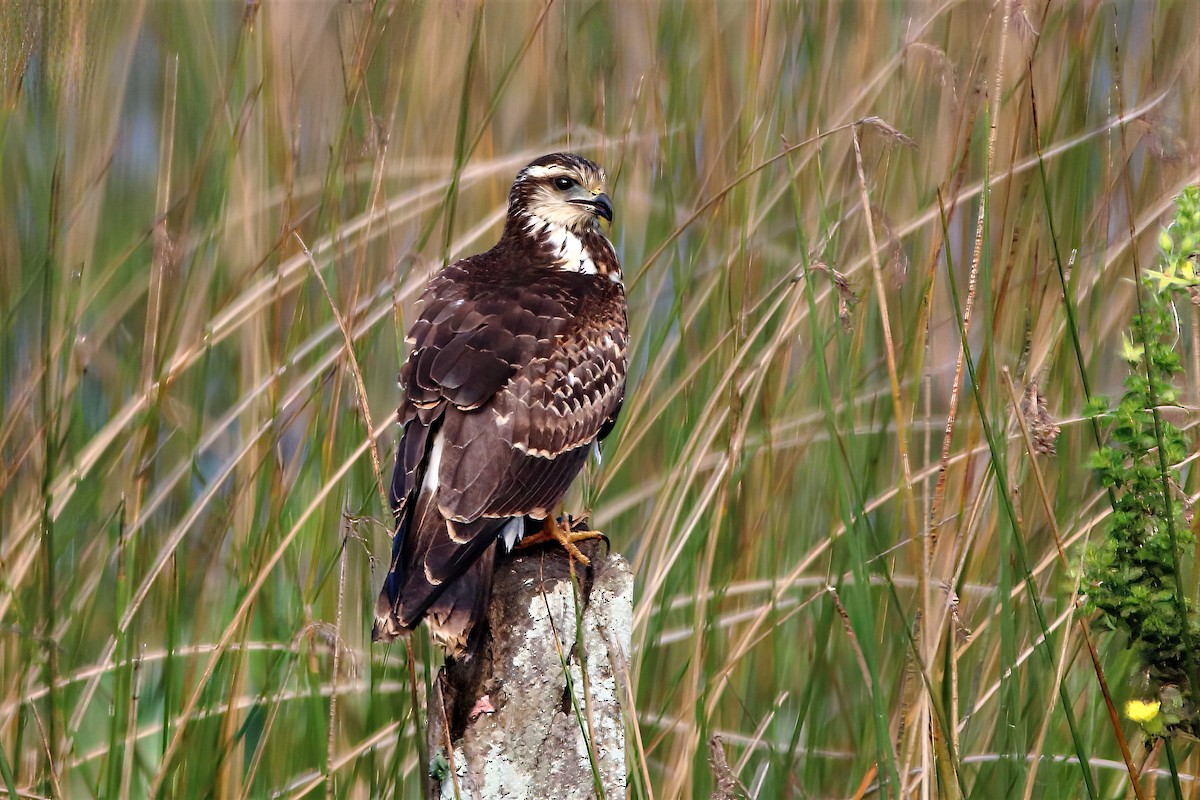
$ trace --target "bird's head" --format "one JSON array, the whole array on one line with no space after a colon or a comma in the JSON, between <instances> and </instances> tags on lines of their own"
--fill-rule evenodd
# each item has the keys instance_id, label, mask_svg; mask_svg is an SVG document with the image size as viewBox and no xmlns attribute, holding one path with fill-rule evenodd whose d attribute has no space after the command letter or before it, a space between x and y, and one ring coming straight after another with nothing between
<instances>
[{"instance_id":1,"label":"bird's head","mask_svg":"<svg viewBox=\"0 0 1200 800\"><path fill-rule=\"evenodd\" d=\"M603 169L592 161L571 153L554 153L539 158L521 170L514 182L509 198L508 220L510 225L517 224L527 227L536 226L564 229L578 235L598 227L600 217L610 222L613 218L613 206L606 192L606 177Z\"/></svg>"}]
</instances>

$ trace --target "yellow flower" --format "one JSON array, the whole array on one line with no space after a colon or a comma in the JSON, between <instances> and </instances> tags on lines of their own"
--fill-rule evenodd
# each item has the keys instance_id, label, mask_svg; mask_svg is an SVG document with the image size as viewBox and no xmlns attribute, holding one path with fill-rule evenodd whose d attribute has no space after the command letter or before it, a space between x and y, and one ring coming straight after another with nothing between
<instances>
[{"instance_id":1,"label":"yellow flower","mask_svg":"<svg viewBox=\"0 0 1200 800\"><path fill-rule=\"evenodd\" d=\"M1137 700L1128 700L1125 706L1125 714L1128 719L1143 725L1150 723L1158 716L1161 704L1158 700L1151 701Z\"/></svg>"}]
</instances>

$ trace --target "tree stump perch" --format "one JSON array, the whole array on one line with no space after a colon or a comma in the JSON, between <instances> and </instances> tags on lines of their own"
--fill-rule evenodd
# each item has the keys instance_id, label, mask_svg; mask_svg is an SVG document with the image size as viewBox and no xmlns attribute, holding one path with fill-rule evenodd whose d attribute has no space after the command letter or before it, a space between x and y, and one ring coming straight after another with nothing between
<instances>
[{"instance_id":1,"label":"tree stump perch","mask_svg":"<svg viewBox=\"0 0 1200 800\"><path fill-rule=\"evenodd\" d=\"M633 576L630 567L620 555L607 553L606 542L583 542L581 548L591 561L590 566L575 565L580 600L577 605L565 551L550 546L499 556L488 615L489 637L480 654L469 661L447 661L429 695L427 741L432 763L429 797L492 800L559 798L571 800L603 796L609 800L626 798L625 730L622 709L631 640Z\"/></svg>"}]
</instances>

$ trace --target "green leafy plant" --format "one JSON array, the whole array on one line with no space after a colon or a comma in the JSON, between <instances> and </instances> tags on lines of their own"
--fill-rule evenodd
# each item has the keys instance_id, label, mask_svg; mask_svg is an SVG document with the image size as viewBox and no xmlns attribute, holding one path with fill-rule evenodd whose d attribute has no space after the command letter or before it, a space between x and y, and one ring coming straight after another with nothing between
<instances>
[{"instance_id":1,"label":"green leafy plant","mask_svg":"<svg viewBox=\"0 0 1200 800\"><path fill-rule=\"evenodd\" d=\"M1089 605L1112 627L1126 632L1147 678L1146 692L1156 698L1143 704L1158 711L1163 696L1169 696L1172 710L1190 709L1190 713L1173 713L1170 720L1129 714L1154 736L1181 727L1194 731L1199 727L1193 701L1200 660L1195 644L1200 637L1200 624L1181 577L1185 565L1193 562L1195 538L1185 521L1178 466L1187 452L1182 432L1162 416L1161 409L1178 403L1176 381L1183 371L1177 344L1179 337L1175 300L1196 297L1199 283L1193 261L1200 236L1200 187L1192 186L1179 197L1174 222L1160 235L1160 270L1147 270L1139 313L1133 317L1130 334L1123 338L1123 356L1132 369L1125 381L1126 391L1115 410L1107 413L1112 422L1108 444L1092 454L1091 467L1113 498L1113 515L1101 543L1090 552L1084 569ZM1095 404L1086 410L1095 417L1102 411Z\"/></svg>"}]
</instances>

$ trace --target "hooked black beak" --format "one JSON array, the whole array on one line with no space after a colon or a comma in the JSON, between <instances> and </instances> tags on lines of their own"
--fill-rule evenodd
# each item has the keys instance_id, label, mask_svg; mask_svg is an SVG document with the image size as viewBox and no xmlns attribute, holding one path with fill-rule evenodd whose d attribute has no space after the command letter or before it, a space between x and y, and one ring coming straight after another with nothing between
<instances>
[{"instance_id":1,"label":"hooked black beak","mask_svg":"<svg viewBox=\"0 0 1200 800\"><path fill-rule=\"evenodd\" d=\"M597 215L612 223L614 212L610 198L605 193L601 193L588 200L573 200L572 203L587 206Z\"/></svg>"}]
</instances>

